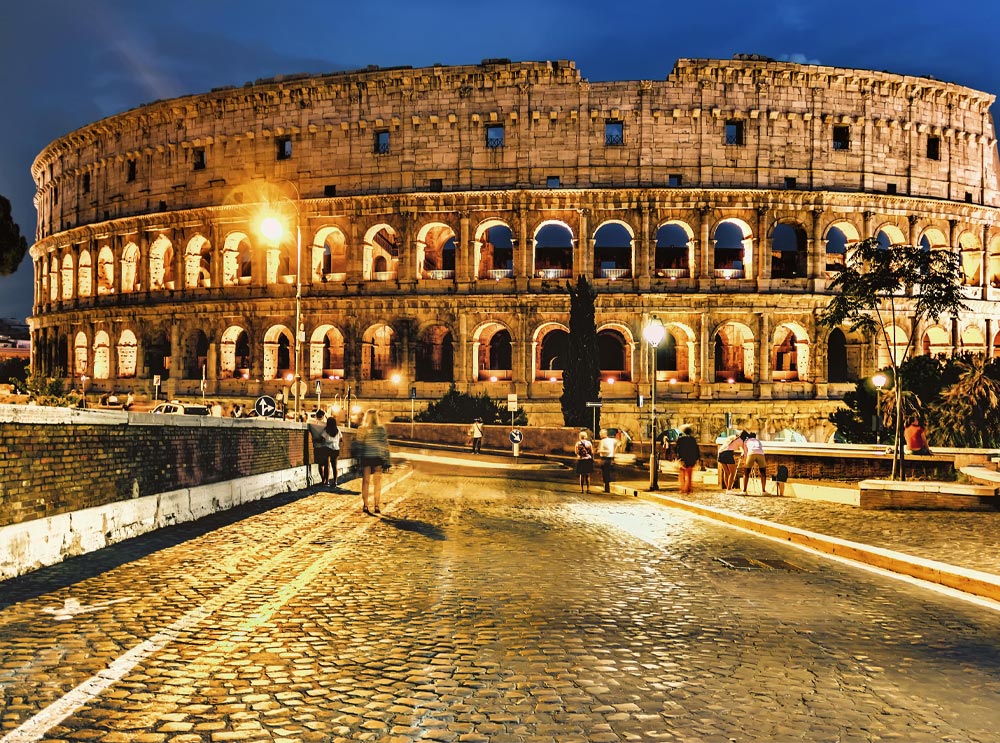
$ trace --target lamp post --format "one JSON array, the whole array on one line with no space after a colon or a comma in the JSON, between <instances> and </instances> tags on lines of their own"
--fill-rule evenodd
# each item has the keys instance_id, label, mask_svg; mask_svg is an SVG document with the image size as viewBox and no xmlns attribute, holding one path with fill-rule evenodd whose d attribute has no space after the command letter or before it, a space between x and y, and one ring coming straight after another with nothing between
<instances>
[{"instance_id":1,"label":"lamp post","mask_svg":"<svg viewBox=\"0 0 1000 743\"><path fill-rule=\"evenodd\" d=\"M876 445L880 444L881 418L881 409L880 400L881 392L888 380L887 376L883 372L879 372L872 376L872 382L876 389L877 396L876 401L875 421Z\"/></svg>"},{"instance_id":2,"label":"lamp post","mask_svg":"<svg viewBox=\"0 0 1000 743\"><path fill-rule=\"evenodd\" d=\"M299 206L300 197L297 188L293 183L288 182L296 192L296 200L292 202L296 213L296 225L295 229L296 243L296 266L295 321L293 351L294 355L293 366L294 386L293 391L295 398L294 417L297 422L300 414L301 383L300 362L302 337L303 333L301 326L301 255L302 251L301 214ZM285 231L280 220L274 216L268 216L261 221L261 231L265 237L278 244Z\"/></svg>"},{"instance_id":3,"label":"lamp post","mask_svg":"<svg viewBox=\"0 0 1000 743\"><path fill-rule=\"evenodd\" d=\"M650 407L651 415L651 451L649 463L650 471L650 478L649 489L654 491L659 489L658 480L658 455L656 437L656 423L655 412L657 365L657 352L658 346L664 339L666 332L665 328L657 316L653 315L642 331L643 337L652 348L652 371Z\"/></svg>"}]
</instances>

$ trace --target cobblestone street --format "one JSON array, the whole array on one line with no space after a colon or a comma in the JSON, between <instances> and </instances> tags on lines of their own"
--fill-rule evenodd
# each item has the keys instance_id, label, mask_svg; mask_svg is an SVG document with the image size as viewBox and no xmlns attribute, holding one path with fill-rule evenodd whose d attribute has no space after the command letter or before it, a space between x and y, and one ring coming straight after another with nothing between
<instances>
[{"instance_id":1,"label":"cobblestone street","mask_svg":"<svg viewBox=\"0 0 1000 743\"><path fill-rule=\"evenodd\" d=\"M358 494L315 489L257 507L174 528L0 586L0 743L48 740L155 743L209 741L445 741L509 743L609 743L615 741L905 741L919 743L995 741L1000 727L1000 613L793 549L631 497L580 494L569 474L473 472L422 464L396 473L379 518L364 516ZM772 569L736 570L721 561L731 557L771 561Z\"/></svg>"}]
</instances>

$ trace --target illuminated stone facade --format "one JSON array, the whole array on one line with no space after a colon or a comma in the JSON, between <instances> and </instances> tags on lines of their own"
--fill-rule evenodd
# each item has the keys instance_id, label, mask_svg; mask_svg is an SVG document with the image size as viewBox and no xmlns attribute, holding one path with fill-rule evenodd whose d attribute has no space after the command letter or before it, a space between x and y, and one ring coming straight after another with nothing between
<instances>
[{"instance_id":1,"label":"illuminated stone facade","mask_svg":"<svg viewBox=\"0 0 1000 743\"><path fill-rule=\"evenodd\" d=\"M346 390L406 411L411 386L421 401L438 397L449 385L502 397L515 390L536 422L558 422L562 351L568 324L567 282L582 273L597 287L605 421L636 427L635 396L650 393L650 358L640 331L654 313L669 330L658 356L660 407L673 420L701 420L704 430L719 428L725 410L769 433L791 426L817 439L830 433L824 419L855 378L870 374L885 351L845 332L822 330L815 319L828 300L827 283L851 242L876 233L891 242L948 246L961 253L972 311L955 323L913 328L905 317L895 332L899 344L915 332L920 352L982 351L991 355L999 344L995 298L1000 296L997 155L988 94L925 78L743 58L732 60L680 60L665 81L587 82L571 62L517 63L491 59L475 66L379 70L279 78L151 104L89 125L50 144L34 162L39 220L34 246L35 306L31 323L35 369L90 377L91 389L146 389L158 374L170 396L200 394L202 377L211 397L276 393L293 373L296 277L301 281L301 373L311 396L319 379L325 400ZM268 244L259 223L268 209L285 220L286 238Z\"/></svg>"}]
</instances>

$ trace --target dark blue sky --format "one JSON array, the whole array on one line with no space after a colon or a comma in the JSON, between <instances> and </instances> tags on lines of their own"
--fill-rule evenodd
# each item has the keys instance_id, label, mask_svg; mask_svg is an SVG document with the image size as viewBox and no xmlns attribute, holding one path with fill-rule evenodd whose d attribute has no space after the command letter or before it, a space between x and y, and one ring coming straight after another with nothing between
<instances>
[{"instance_id":1,"label":"dark blue sky","mask_svg":"<svg viewBox=\"0 0 1000 743\"><path fill-rule=\"evenodd\" d=\"M301 0L285 3L257 0L168 0L157 4L135 0L3 0L0 10L0 69L5 105L0 120L0 193L12 199L15 219L31 241L35 220L30 164L45 144L80 126L150 101L286 73L335 71L375 64L382 66L478 63L482 58L505 57L515 60L572 59L589 80L664 79L678 57L729 58L736 53L757 53L779 59L925 75L1000 95L1000 55L995 41L1000 19L999 0L958 0L948 3L914 0L713 0L706 2L635 0L629 3L591 0L508 0L502 3L475 3L464 0L364 0L355 4L330 0ZM0 278L0 317L25 317L31 312L31 262L27 257L15 276Z\"/></svg>"}]
</instances>

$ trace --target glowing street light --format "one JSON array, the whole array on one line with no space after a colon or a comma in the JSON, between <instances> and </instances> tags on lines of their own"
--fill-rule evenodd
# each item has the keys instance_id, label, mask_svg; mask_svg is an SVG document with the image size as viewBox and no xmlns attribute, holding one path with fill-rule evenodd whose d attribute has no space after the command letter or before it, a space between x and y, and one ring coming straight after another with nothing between
<instances>
[{"instance_id":1,"label":"glowing street light","mask_svg":"<svg viewBox=\"0 0 1000 743\"><path fill-rule=\"evenodd\" d=\"M658 455L656 437L656 425L655 412L657 365L657 350L659 345L665 337L667 331L657 316L653 315L642 331L643 338L650 346L652 350L652 374L650 407L651 415L650 431L651 431L650 477L649 490L659 490L658 479Z\"/></svg>"},{"instance_id":2,"label":"glowing street light","mask_svg":"<svg viewBox=\"0 0 1000 743\"><path fill-rule=\"evenodd\" d=\"M876 399L876 409L874 418L874 424L876 436L876 444L880 444L881 418L881 406L880 402L881 392L889 379L883 372L879 372L872 376L872 382L876 389L877 396Z\"/></svg>"}]
</instances>

